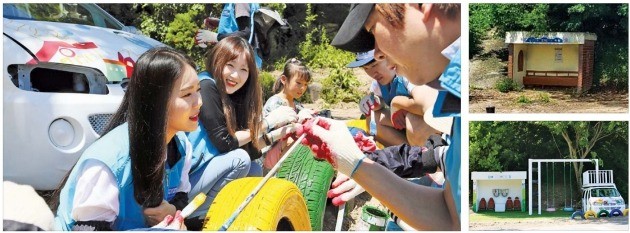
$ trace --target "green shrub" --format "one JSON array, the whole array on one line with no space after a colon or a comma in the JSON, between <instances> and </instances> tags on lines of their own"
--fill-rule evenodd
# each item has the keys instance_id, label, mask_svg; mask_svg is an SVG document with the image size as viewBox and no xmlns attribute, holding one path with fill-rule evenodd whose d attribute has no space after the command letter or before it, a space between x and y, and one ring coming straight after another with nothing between
<instances>
[{"instance_id":1,"label":"green shrub","mask_svg":"<svg viewBox=\"0 0 630 233\"><path fill-rule=\"evenodd\" d=\"M541 93L540 92L539 97L540 102L545 103L547 103L551 102L551 99L549 94L547 93Z\"/></svg>"},{"instance_id":2,"label":"green shrub","mask_svg":"<svg viewBox=\"0 0 630 233\"><path fill-rule=\"evenodd\" d=\"M517 99L517 103L526 104L528 104L532 102L528 97L524 95L520 95Z\"/></svg>"},{"instance_id":3,"label":"green shrub","mask_svg":"<svg viewBox=\"0 0 630 233\"><path fill-rule=\"evenodd\" d=\"M358 90L360 83L353 73L349 69L341 67L335 67L331 72L329 76L322 81L322 91L321 95L323 99L326 103L332 104L336 104L340 101L345 102L357 102L361 99L361 94Z\"/></svg>"},{"instance_id":4,"label":"green shrub","mask_svg":"<svg viewBox=\"0 0 630 233\"><path fill-rule=\"evenodd\" d=\"M259 74L260 82L262 87L263 95L263 102L265 101L275 94L272 90L276 79L271 73L263 71L262 70Z\"/></svg>"},{"instance_id":5,"label":"green shrub","mask_svg":"<svg viewBox=\"0 0 630 233\"><path fill-rule=\"evenodd\" d=\"M326 30L324 26L315 27L312 23L316 20L317 15L311 13L311 4L307 4L307 15L305 21L301 26L307 31L304 41L299 44L299 53L302 60L306 62L310 69L323 68L333 68L339 66L344 66L354 60L355 56L353 53L344 51L336 48L330 44L330 40L327 35Z\"/></svg>"},{"instance_id":6,"label":"green shrub","mask_svg":"<svg viewBox=\"0 0 630 233\"><path fill-rule=\"evenodd\" d=\"M502 78L495 83L495 88L500 91L500 92L505 93L512 91L518 90L519 88L518 84L511 79L509 78Z\"/></svg>"}]
</instances>

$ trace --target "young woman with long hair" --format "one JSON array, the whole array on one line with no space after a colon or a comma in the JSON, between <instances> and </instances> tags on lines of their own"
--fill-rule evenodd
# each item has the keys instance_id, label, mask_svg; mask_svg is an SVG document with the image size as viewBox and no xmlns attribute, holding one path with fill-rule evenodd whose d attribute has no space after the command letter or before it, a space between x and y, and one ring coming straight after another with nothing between
<instances>
[{"instance_id":1,"label":"young woman with long hair","mask_svg":"<svg viewBox=\"0 0 630 233\"><path fill-rule=\"evenodd\" d=\"M291 108L287 107L271 113L265 118L261 118L262 106L262 90L251 46L243 39L239 37L227 37L217 43L214 47L206 56L206 71L199 74L202 99L204 104L199 115L200 122L198 130L187 134L194 148L193 157L194 164L190 174L192 189L191 193L203 192L209 194L205 204L192 215L203 218L218 191L229 181L248 175L253 176L262 176L262 168L260 164L250 162L261 157L261 149L265 141L260 136L276 128L297 120L297 115ZM223 179L203 179L203 177L214 177L210 174Z\"/></svg>"},{"instance_id":2,"label":"young woman with long hair","mask_svg":"<svg viewBox=\"0 0 630 233\"><path fill-rule=\"evenodd\" d=\"M153 226L169 216L176 216L176 211L183 209L188 202L187 194L191 190L188 176L192 159L192 146L181 131L192 131L197 128L199 110L202 104L199 91L199 82L196 75L194 62L187 56L171 48L160 47L149 50L139 57L136 64L121 105L111 120L103 136L86 149L70 173L60 193L59 205L55 222L58 230L123 230Z\"/></svg>"}]
</instances>

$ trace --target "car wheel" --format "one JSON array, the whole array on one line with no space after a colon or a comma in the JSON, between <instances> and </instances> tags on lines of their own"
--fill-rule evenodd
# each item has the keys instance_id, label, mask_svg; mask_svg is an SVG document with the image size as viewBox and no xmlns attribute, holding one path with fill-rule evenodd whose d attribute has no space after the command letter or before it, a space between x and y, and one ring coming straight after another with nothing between
<instances>
[{"instance_id":1,"label":"car wheel","mask_svg":"<svg viewBox=\"0 0 630 233\"><path fill-rule=\"evenodd\" d=\"M316 160L311 150L307 147L302 145L298 145L295 151L288 155L284 156L291 156L285 159L276 177L289 180L296 184L302 193L306 201L310 218L311 226L314 231L321 231L323 223L324 211L326 207L327 199L327 192L330 187L334 173L334 169L328 162L324 161Z\"/></svg>"},{"instance_id":2,"label":"car wheel","mask_svg":"<svg viewBox=\"0 0 630 233\"><path fill-rule=\"evenodd\" d=\"M283 179L271 178L265 184L262 188L251 201L235 219L227 230L234 231L310 231L311 229L306 206L304 199L298 188L292 183ZM248 196L251 192L259 183L263 177L249 177L235 180L229 183L222 189L214 200L207 214L203 229L205 231L217 231Z\"/></svg>"}]
</instances>

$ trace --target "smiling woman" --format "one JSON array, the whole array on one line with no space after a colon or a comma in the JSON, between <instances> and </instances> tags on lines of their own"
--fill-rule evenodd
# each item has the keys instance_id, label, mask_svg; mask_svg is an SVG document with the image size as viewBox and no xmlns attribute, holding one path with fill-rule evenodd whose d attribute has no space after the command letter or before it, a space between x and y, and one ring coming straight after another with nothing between
<instances>
[{"instance_id":1,"label":"smiling woman","mask_svg":"<svg viewBox=\"0 0 630 233\"><path fill-rule=\"evenodd\" d=\"M192 148L185 135L178 131L193 131L197 125L196 118L201 105L199 90L199 84L194 71L194 63L188 56L167 47L159 47L149 50L140 56L129 83L128 89L118 110L111 120L103 136L86 149L70 173L59 195L59 205L55 221L57 230L123 230L153 226L169 215L176 216L176 211L184 208L188 201L187 194L191 189L188 174L191 166Z\"/></svg>"}]
</instances>

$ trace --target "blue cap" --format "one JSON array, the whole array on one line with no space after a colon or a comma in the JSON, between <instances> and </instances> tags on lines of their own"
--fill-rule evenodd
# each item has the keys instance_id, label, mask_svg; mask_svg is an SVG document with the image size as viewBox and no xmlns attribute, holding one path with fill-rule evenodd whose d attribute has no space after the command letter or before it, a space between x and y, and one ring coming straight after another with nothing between
<instances>
[{"instance_id":1,"label":"blue cap","mask_svg":"<svg viewBox=\"0 0 630 233\"><path fill-rule=\"evenodd\" d=\"M361 67L373 61L374 59L374 50L369 50L371 51L358 53L356 55L356 60L353 62L347 65L348 68L354 68Z\"/></svg>"}]
</instances>

